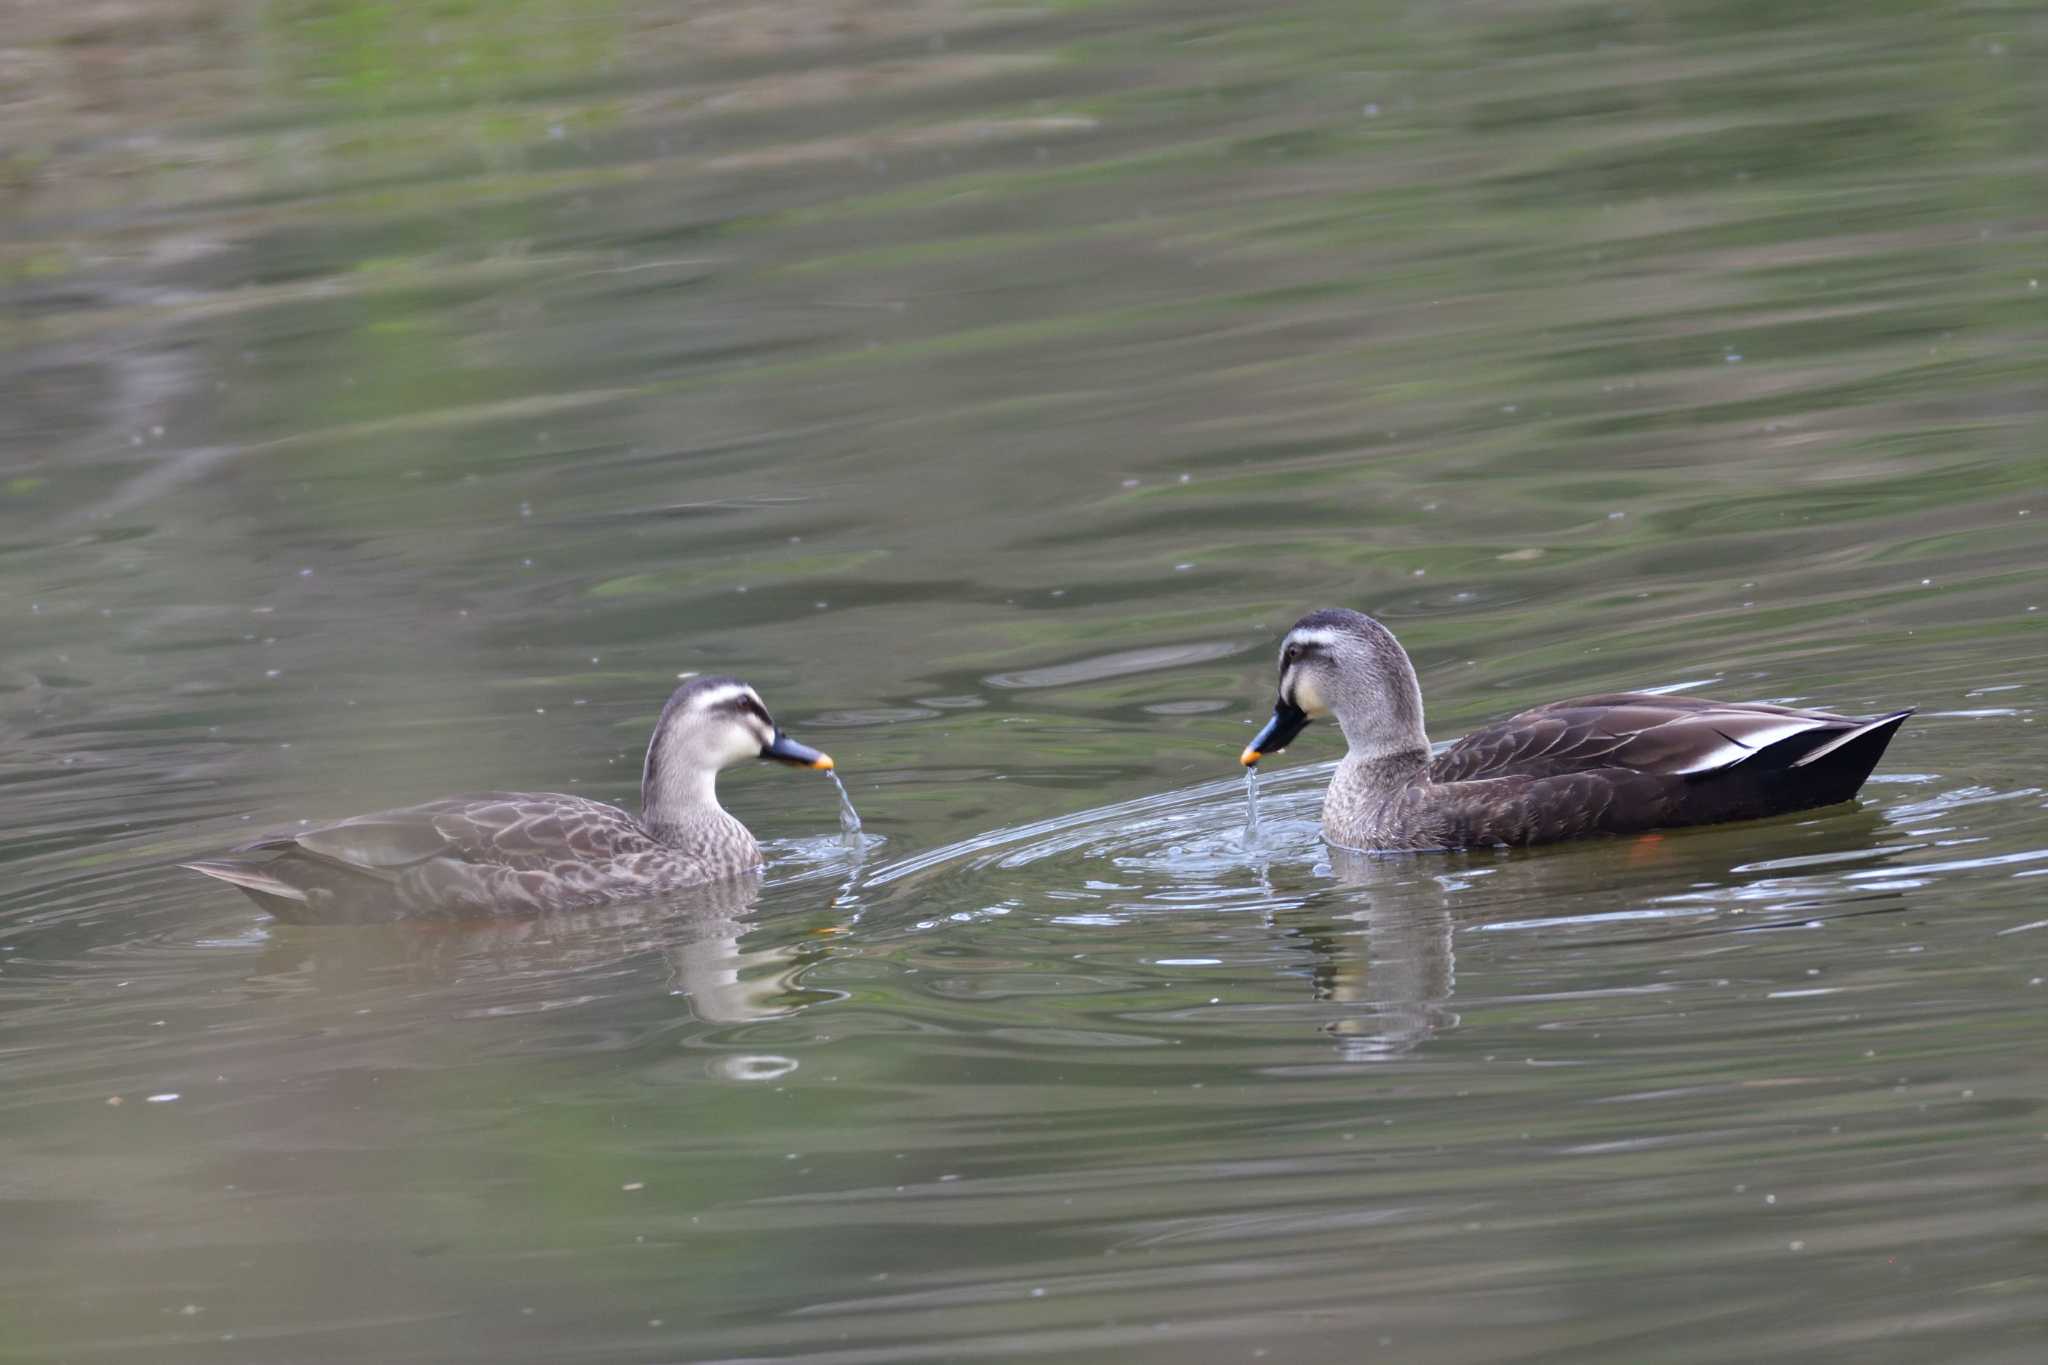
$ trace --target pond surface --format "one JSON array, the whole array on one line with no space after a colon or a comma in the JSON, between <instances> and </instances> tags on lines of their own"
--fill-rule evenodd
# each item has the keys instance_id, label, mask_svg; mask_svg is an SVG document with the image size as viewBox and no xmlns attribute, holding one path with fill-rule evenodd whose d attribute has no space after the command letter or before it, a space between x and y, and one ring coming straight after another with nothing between
<instances>
[{"instance_id":1,"label":"pond surface","mask_svg":"<svg viewBox=\"0 0 2048 1365\"><path fill-rule=\"evenodd\" d=\"M2043 775L2048 223L2048 23L2030 6L962 4L167 0L136 6L20 4L0 64L0 381L0 1359L158 1362L1653 1361L2037 1361L2048 1326L2048 781ZM1775 821L1506 854L1341 859L1313 831L1334 737L1315 729L1266 772L1260 835L1247 841L1236 752L1268 708L1280 632L1320 604L1379 614L1415 653L1436 737L1570 693L1663 686L1864 713L1919 706L1857 804ZM794 734L835 754L870 842L845 848L829 782L779 769L729 773L722 792L776 855L765 881L671 904L459 930L288 928L174 865L268 825L501 786L633 800L645 734L679 671L743 675Z\"/></svg>"}]
</instances>

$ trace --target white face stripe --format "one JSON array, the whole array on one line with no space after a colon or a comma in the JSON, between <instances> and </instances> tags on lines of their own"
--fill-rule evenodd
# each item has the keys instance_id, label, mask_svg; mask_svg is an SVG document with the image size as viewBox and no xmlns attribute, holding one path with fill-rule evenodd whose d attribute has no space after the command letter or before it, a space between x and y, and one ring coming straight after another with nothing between
<instances>
[{"instance_id":1,"label":"white face stripe","mask_svg":"<svg viewBox=\"0 0 2048 1365\"><path fill-rule=\"evenodd\" d=\"M1284 643L1326 648L1336 644L1340 633L1327 628L1302 628L1290 632Z\"/></svg>"},{"instance_id":2,"label":"white face stripe","mask_svg":"<svg viewBox=\"0 0 2048 1365\"><path fill-rule=\"evenodd\" d=\"M758 696L751 687L743 684L733 684L700 694L693 698L690 704L692 710L707 710L727 705L745 698L752 698L757 704L761 704Z\"/></svg>"}]
</instances>

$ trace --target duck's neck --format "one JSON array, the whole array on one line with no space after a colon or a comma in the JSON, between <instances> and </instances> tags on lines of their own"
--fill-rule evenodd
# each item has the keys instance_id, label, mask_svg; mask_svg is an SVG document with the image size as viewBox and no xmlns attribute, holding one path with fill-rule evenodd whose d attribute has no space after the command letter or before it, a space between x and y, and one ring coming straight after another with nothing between
<instances>
[{"instance_id":1,"label":"duck's neck","mask_svg":"<svg viewBox=\"0 0 2048 1365\"><path fill-rule=\"evenodd\" d=\"M738 823L720 807L716 793L716 770L680 764L662 763L651 750L643 772L641 825L666 844L679 845L701 837L704 831L722 828L729 823Z\"/></svg>"},{"instance_id":2,"label":"duck's neck","mask_svg":"<svg viewBox=\"0 0 2048 1365\"><path fill-rule=\"evenodd\" d=\"M1425 726L1423 702L1418 678L1406 654L1395 643L1389 657L1382 661L1379 679L1368 696L1339 695L1334 715L1349 747L1344 765L1379 770L1390 779L1398 772L1403 785L1430 762L1431 750Z\"/></svg>"},{"instance_id":3,"label":"duck's neck","mask_svg":"<svg viewBox=\"0 0 2048 1365\"><path fill-rule=\"evenodd\" d=\"M1393 795L1422 778L1430 765L1432 755L1426 743L1418 747L1364 751L1354 747L1342 761L1333 780L1358 793Z\"/></svg>"},{"instance_id":4,"label":"duck's neck","mask_svg":"<svg viewBox=\"0 0 2048 1365\"><path fill-rule=\"evenodd\" d=\"M1325 836L1333 843L1360 850L1393 846L1399 806L1405 792L1425 777L1431 757L1426 746L1421 749L1384 750L1366 753L1354 748L1340 764L1326 792L1322 813Z\"/></svg>"},{"instance_id":5,"label":"duck's neck","mask_svg":"<svg viewBox=\"0 0 2048 1365\"><path fill-rule=\"evenodd\" d=\"M1326 816L1345 829L1344 842L1359 841L1356 846L1375 846L1390 808L1410 786L1424 779L1433 757L1423 724L1420 693L1410 672L1406 687L1390 699L1392 705L1374 711L1368 721L1339 714L1339 724L1347 739L1348 751L1332 781L1326 801Z\"/></svg>"}]
</instances>

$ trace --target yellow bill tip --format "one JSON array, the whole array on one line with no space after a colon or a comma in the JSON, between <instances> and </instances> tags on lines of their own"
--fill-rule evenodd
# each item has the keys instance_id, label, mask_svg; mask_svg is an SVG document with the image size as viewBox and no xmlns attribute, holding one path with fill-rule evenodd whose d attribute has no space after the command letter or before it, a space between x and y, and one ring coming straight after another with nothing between
<instances>
[{"instance_id":1,"label":"yellow bill tip","mask_svg":"<svg viewBox=\"0 0 2048 1365\"><path fill-rule=\"evenodd\" d=\"M1263 755L1256 747L1246 747L1240 755L1240 761L1243 766L1249 767L1258 763Z\"/></svg>"},{"instance_id":2,"label":"yellow bill tip","mask_svg":"<svg viewBox=\"0 0 2048 1365\"><path fill-rule=\"evenodd\" d=\"M820 754L809 766L815 770L824 771L832 771L835 767L834 761L829 755Z\"/></svg>"}]
</instances>

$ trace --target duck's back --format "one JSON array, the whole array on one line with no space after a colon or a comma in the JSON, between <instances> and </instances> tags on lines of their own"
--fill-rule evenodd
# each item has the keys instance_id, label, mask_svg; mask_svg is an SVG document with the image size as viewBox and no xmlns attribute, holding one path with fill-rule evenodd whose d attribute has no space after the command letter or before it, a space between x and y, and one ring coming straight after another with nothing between
<instances>
[{"instance_id":1,"label":"duck's back","mask_svg":"<svg viewBox=\"0 0 2048 1365\"><path fill-rule=\"evenodd\" d=\"M673 844L657 839L627 812L608 804L565 794L493 792L459 796L262 837L231 850L237 854L268 853L268 860L221 860L188 866L239 886L274 916L292 922L357 922L405 917L466 916L557 910L657 894L743 872L758 864L759 848L739 823L723 815L691 839Z\"/></svg>"},{"instance_id":2,"label":"duck's back","mask_svg":"<svg viewBox=\"0 0 2048 1365\"><path fill-rule=\"evenodd\" d=\"M1445 847L1542 843L1594 832L1624 833L1766 816L1844 801L1854 796L1908 711L1875 718L1857 718L1771 705L1728 703L1693 697L1622 693L1579 698L1538 707L1474 732L1434 759L1422 780L1409 784L1362 835L1384 847Z\"/></svg>"}]
</instances>

